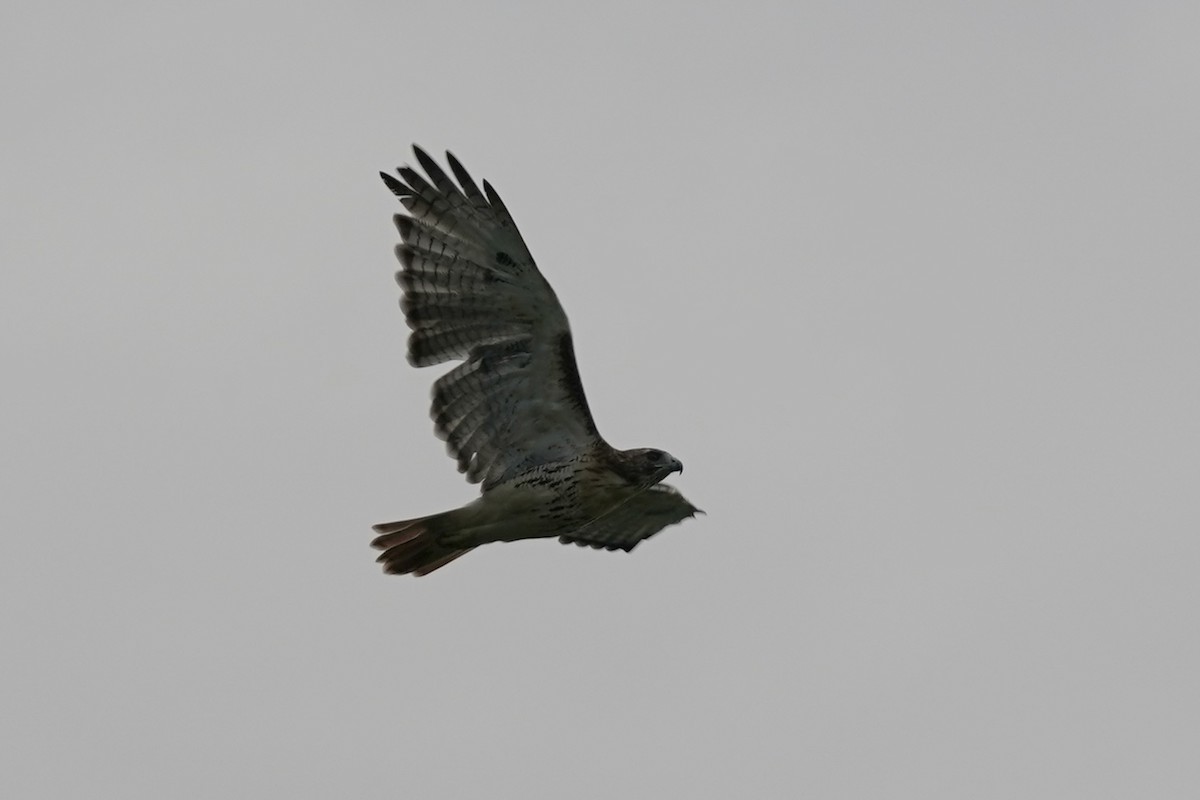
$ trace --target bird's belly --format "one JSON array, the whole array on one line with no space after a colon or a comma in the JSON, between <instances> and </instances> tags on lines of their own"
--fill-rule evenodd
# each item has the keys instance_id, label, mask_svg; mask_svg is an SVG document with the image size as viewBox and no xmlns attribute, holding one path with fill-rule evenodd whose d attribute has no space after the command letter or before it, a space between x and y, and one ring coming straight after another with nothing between
<instances>
[{"instance_id":1,"label":"bird's belly","mask_svg":"<svg viewBox=\"0 0 1200 800\"><path fill-rule=\"evenodd\" d=\"M535 470L493 487L463 509L467 514L463 527L465 534L469 529L472 540L482 542L554 537L568 535L583 525L608 511L622 501L624 495L613 486L589 486L581 480L577 469L552 464L547 469Z\"/></svg>"}]
</instances>

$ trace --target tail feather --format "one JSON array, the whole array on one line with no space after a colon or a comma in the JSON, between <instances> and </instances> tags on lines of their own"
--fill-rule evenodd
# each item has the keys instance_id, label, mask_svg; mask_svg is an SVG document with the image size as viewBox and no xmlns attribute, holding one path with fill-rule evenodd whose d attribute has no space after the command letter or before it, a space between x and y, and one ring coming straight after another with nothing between
<instances>
[{"instance_id":1,"label":"tail feather","mask_svg":"<svg viewBox=\"0 0 1200 800\"><path fill-rule=\"evenodd\" d=\"M372 546L383 551L376 561L384 565L384 571L391 574L412 574L420 577L436 570L470 551L470 547L463 549L446 546L440 543L435 529L438 515L427 517L379 524L372 527L380 535L373 540Z\"/></svg>"}]
</instances>

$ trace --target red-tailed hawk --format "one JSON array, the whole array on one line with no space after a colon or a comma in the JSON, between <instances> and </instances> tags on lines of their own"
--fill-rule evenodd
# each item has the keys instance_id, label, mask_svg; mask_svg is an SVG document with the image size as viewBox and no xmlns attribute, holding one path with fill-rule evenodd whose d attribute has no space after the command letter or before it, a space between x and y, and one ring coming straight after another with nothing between
<instances>
[{"instance_id":1,"label":"red-tailed hawk","mask_svg":"<svg viewBox=\"0 0 1200 800\"><path fill-rule=\"evenodd\" d=\"M683 465L667 452L655 449L615 450L601 437L590 414L577 368L567 318L551 287L538 270L504 203L485 180L482 192L454 156L446 153L457 184L420 148L413 149L429 180L408 166L398 169L400 180L381 172L382 179L409 213L393 217L403 242L395 249L403 268L395 276L403 291L401 306L409 324L408 361L417 368L454 360L463 362L434 382L432 411L436 431L470 482L482 482L482 496L462 508L426 517L376 525L373 546L383 551L378 559L388 573L425 575L485 543L557 536L561 542L625 552L666 527L698 512L677 490L659 482Z\"/></svg>"}]
</instances>

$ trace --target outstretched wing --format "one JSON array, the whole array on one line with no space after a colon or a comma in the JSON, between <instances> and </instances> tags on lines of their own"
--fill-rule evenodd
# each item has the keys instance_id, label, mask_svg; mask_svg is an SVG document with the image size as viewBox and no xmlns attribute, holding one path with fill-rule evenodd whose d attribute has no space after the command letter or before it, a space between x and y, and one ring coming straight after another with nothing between
<instances>
[{"instance_id":1,"label":"outstretched wing","mask_svg":"<svg viewBox=\"0 0 1200 800\"><path fill-rule=\"evenodd\" d=\"M567 318L548 282L543 278L498 193L484 180L483 193L453 155L446 153L457 184L424 151L414 146L415 154L428 179L409 166L398 169L400 180L381 172L383 180L409 213L394 216L403 242L395 249L403 268L396 277L404 293L400 303L411 329L407 358L416 367L456 360L464 361L434 383L432 411L436 431L470 482L484 481L484 490L535 465L568 459L602 443L590 413L577 370Z\"/></svg>"},{"instance_id":2,"label":"outstretched wing","mask_svg":"<svg viewBox=\"0 0 1200 800\"><path fill-rule=\"evenodd\" d=\"M656 534L666 527L703 512L696 508L673 487L659 483L639 492L607 513L584 525L569 535L561 536L559 540L564 544L573 543L598 549L631 551L639 542Z\"/></svg>"}]
</instances>

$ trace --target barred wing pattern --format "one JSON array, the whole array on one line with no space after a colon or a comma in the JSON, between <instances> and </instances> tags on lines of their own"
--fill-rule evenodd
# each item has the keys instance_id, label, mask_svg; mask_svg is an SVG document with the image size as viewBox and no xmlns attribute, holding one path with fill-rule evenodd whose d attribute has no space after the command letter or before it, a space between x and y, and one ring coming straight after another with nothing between
<instances>
[{"instance_id":1,"label":"barred wing pattern","mask_svg":"<svg viewBox=\"0 0 1200 800\"><path fill-rule=\"evenodd\" d=\"M416 367L456 360L464 361L434 383L432 413L437 433L470 482L482 482L485 490L538 464L567 460L602 443L589 410L578 374L567 318L551 287L542 276L498 193L484 180L482 192L453 154L446 155L457 184L420 147L413 150L428 179L409 167L398 168L400 180L383 172L381 176L409 213L394 216L403 242L395 250L403 267L396 279L405 292L400 303L411 329L407 358Z\"/></svg>"}]
</instances>

